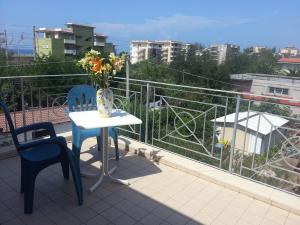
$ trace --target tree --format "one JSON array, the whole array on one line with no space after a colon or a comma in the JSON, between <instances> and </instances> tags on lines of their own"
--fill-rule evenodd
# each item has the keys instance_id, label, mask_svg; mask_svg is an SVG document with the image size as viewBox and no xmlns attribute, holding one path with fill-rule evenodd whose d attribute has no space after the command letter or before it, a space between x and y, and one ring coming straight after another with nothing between
<instances>
[{"instance_id":1,"label":"tree","mask_svg":"<svg viewBox=\"0 0 300 225\"><path fill-rule=\"evenodd\" d=\"M258 105L254 104L253 103L252 109L256 111L262 112L266 112L277 115L285 116L289 116L291 115L291 111L289 106L287 106L276 104L276 101L271 101L271 99L269 103L263 102Z\"/></svg>"},{"instance_id":2,"label":"tree","mask_svg":"<svg viewBox=\"0 0 300 225\"><path fill-rule=\"evenodd\" d=\"M247 48L244 52L232 57L224 63L230 68L230 73L258 73L271 74L275 74L278 69L277 60L277 59L272 50L262 50L259 54L255 54L249 55L248 52Z\"/></svg>"}]
</instances>

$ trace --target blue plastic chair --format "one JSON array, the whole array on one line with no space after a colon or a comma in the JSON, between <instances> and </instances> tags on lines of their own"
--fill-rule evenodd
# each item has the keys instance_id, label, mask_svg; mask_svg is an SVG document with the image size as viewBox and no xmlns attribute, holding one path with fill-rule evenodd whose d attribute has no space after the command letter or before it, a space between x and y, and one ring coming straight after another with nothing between
<instances>
[{"instance_id":1,"label":"blue plastic chair","mask_svg":"<svg viewBox=\"0 0 300 225\"><path fill-rule=\"evenodd\" d=\"M2 100L0 100L0 107L4 112L7 122L9 126L13 141L21 159L21 192L24 193L24 214L31 214L33 210L34 188L36 177L40 171L49 166L57 163L61 163L63 175L65 179L69 179L69 166L70 164L79 204L80 206L82 203L82 189L79 170L74 162L75 158L71 150L67 146L66 140L62 137L57 137L52 123L46 122L29 125L15 129L8 109ZM48 131L50 138L20 144L18 140L17 135L30 131L37 130L42 130L40 129Z\"/></svg>"},{"instance_id":2,"label":"blue plastic chair","mask_svg":"<svg viewBox=\"0 0 300 225\"><path fill-rule=\"evenodd\" d=\"M69 91L67 99L69 112L79 111L83 111L96 110L96 90L92 86L86 85L79 85L75 86ZM100 146L101 146L100 141L101 129L91 129L87 130L78 128L73 122L72 124L73 148L74 153L77 159L78 165L80 158L80 152L81 146L84 140L90 137L96 137L97 139L98 151L101 151ZM113 127L109 127L109 135L113 138L115 149L116 161L120 160L119 159L118 138L117 130Z\"/></svg>"}]
</instances>

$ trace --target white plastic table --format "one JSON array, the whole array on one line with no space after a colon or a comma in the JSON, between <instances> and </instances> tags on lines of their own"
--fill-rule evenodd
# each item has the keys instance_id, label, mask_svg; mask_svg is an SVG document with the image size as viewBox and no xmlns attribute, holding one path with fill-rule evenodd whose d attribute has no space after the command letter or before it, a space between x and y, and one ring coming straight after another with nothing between
<instances>
[{"instance_id":1,"label":"white plastic table","mask_svg":"<svg viewBox=\"0 0 300 225\"><path fill-rule=\"evenodd\" d=\"M113 181L119 183L129 185L128 181L119 179L112 176L110 171L108 170L109 166L108 151L108 128L111 127L121 126L128 125L140 124L143 122L136 117L122 110L117 109L113 111L111 117L107 118L101 118L98 111L88 111L70 112L69 115L70 119L74 122L76 126L82 129L93 129L97 128L101 129L101 134L102 156L103 160L100 175L97 181L89 190L92 192L98 187L99 187L104 177L107 177Z\"/></svg>"}]
</instances>

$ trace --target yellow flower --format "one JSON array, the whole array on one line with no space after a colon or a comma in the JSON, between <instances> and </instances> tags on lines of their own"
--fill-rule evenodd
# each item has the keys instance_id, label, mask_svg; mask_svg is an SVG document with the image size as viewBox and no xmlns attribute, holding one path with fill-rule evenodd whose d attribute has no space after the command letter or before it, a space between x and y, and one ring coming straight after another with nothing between
<instances>
[{"instance_id":1,"label":"yellow flower","mask_svg":"<svg viewBox=\"0 0 300 225\"><path fill-rule=\"evenodd\" d=\"M108 63L106 63L105 66L105 70L106 72L110 72L112 70L112 66Z\"/></svg>"}]
</instances>

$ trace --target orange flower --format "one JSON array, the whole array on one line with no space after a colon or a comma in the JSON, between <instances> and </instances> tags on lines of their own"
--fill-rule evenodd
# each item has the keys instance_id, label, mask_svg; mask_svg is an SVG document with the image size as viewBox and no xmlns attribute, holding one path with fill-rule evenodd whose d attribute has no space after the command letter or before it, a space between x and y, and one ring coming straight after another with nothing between
<instances>
[{"instance_id":1,"label":"orange flower","mask_svg":"<svg viewBox=\"0 0 300 225\"><path fill-rule=\"evenodd\" d=\"M92 70L95 74L97 73L101 73L101 72L103 69L102 60L98 58L97 58L93 60L92 63Z\"/></svg>"}]
</instances>

